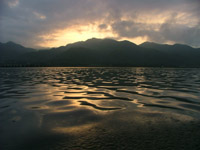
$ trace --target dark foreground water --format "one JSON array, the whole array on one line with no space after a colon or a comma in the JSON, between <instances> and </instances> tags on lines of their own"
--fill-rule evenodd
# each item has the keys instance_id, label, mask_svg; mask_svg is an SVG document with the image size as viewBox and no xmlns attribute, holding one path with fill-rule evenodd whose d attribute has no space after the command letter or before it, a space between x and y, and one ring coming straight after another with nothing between
<instances>
[{"instance_id":1,"label":"dark foreground water","mask_svg":"<svg viewBox=\"0 0 200 150\"><path fill-rule=\"evenodd\" d=\"M156 149L154 150L166 149L170 150L175 149L200 150L200 69L181 69L147 68L0 68L0 150L8 150L23 150L34 150L45 149L49 150L76 149L136 149L140 150L147 149Z\"/></svg>"}]
</instances>

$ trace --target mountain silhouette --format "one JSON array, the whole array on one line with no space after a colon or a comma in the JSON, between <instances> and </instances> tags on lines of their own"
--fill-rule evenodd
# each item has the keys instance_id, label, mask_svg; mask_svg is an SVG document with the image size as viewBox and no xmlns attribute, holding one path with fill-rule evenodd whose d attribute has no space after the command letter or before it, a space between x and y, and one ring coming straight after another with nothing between
<instances>
[{"instance_id":1,"label":"mountain silhouette","mask_svg":"<svg viewBox=\"0 0 200 150\"><path fill-rule=\"evenodd\" d=\"M146 48L155 49L161 51L165 54L165 59L164 57L165 64L166 64L177 67L181 66L184 67L199 67L200 61L199 57L200 55L200 49L189 47L191 46L180 44L169 45L165 44L160 44L149 42L145 42L139 45L140 46Z\"/></svg>"},{"instance_id":2,"label":"mountain silhouette","mask_svg":"<svg viewBox=\"0 0 200 150\"><path fill-rule=\"evenodd\" d=\"M20 45L10 41L11 42L4 43L0 43L0 63L1 65L6 64L16 64L18 61L19 57L23 54L36 51L37 50L35 50L31 48L26 48Z\"/></svg>"},{"instance_id":3,"label":"mountain silhouette","mask_svg":"<svg viewBox=\"0 0 200 150\"><path fill-rule=\"evenodd\" d=\"M16 44L12 42L4 43L0 43L0 66L124 66L157 67L200 67L200 49L194 48L187 45L178 44L170 45L147 42L137 45L129 41L118 41L111 39L99 39L93 38L85 41L73 43L68 45L50 49L46 50L36 50L24 47L20 45Z\"/></svg>"}]
</instances>

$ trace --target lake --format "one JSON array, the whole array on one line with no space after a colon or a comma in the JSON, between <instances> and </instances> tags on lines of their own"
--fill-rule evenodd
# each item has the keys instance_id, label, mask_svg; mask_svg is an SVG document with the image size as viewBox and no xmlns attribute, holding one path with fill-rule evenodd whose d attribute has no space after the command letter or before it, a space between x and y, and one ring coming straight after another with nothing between
<instances>
[{"instance_id":1,"label":"lake","mask_svg":"<svg viewBox=\"0 0 200 150\"><path fill-rule=\"evenodd\" d=\"M141 150L146 149L188 149L200 149L200 69L179 68L71 68L54 67L50 68L0 68L0 150L21 150L56 149L60 150L69 149L135 149Z\"/></svg>"}]
</instances>

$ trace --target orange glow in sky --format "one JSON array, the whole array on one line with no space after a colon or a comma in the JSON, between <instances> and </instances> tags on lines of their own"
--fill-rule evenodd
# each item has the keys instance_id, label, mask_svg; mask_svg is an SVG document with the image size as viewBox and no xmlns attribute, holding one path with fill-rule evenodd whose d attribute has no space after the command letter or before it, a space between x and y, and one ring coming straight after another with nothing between
<instances>
[{"instance_id":1,"label":"orange glow in sky","mask_svg":"<svg viewBox=\"0 0 200 150\"><path fill-rule=\"evenodd\" d=\"M48 34L46 35L42 35L41 38L44 39L39 45L39 46L44 47L57 47L62 46L79 41L84 41L91 38L101 38L99 39L108 38L112 38L118 40L128 40L136 44L140 44L146 41L147 41L148 38L146 37L128 38L118 38L116 34L112 32L109 28L104 30L100 30L97 25L90 24L92 25L75 26L61 30L58 30L53 33Z\"/></svg>"},{"instance_id":2,"label":"orange glow in sky","mask_svg":"<svg viewBox=\"0 0 200 150\"><path fill-rule=\"evenodd\" d=\"M110 31L109 30L105 31L100 31L97 26L90 24L92 25L75 26L61 30L58 30L51 34L46 35L42 35L41 38L43 38L45 42L40 43L39 46L44 47L55 47L62 46L67 44L72 43L79 41L83 41L94 37L97 38L109 38L116 37L116 35ZM52 38L53 36L53 40Z\"/></svg>"}]
</instances>

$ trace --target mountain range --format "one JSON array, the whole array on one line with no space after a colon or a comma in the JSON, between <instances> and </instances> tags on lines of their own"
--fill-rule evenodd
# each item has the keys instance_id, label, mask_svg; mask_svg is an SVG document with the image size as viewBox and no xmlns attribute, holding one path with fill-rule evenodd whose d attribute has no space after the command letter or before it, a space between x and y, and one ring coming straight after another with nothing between
<instances>
[{"instance_id":1,"label":"mountain range","mask_svg":"<svg viewBox=\"0 0 200 150\"><path fill-rule=\"evenodd\" d=\"M187 45L179 44L170 45L164 44L159 44L150 42L146 42L139 45L137 45L129 41L118 41L111 39L99 39L93 38L85 41L73 43L68 45L50 49L44 50L36 50L31 48L27 48L13 42L0 43L0 67L27 66L119 66L150 67L200 67L200 48L194 48Z\"/></svg>"}]
</instances>

